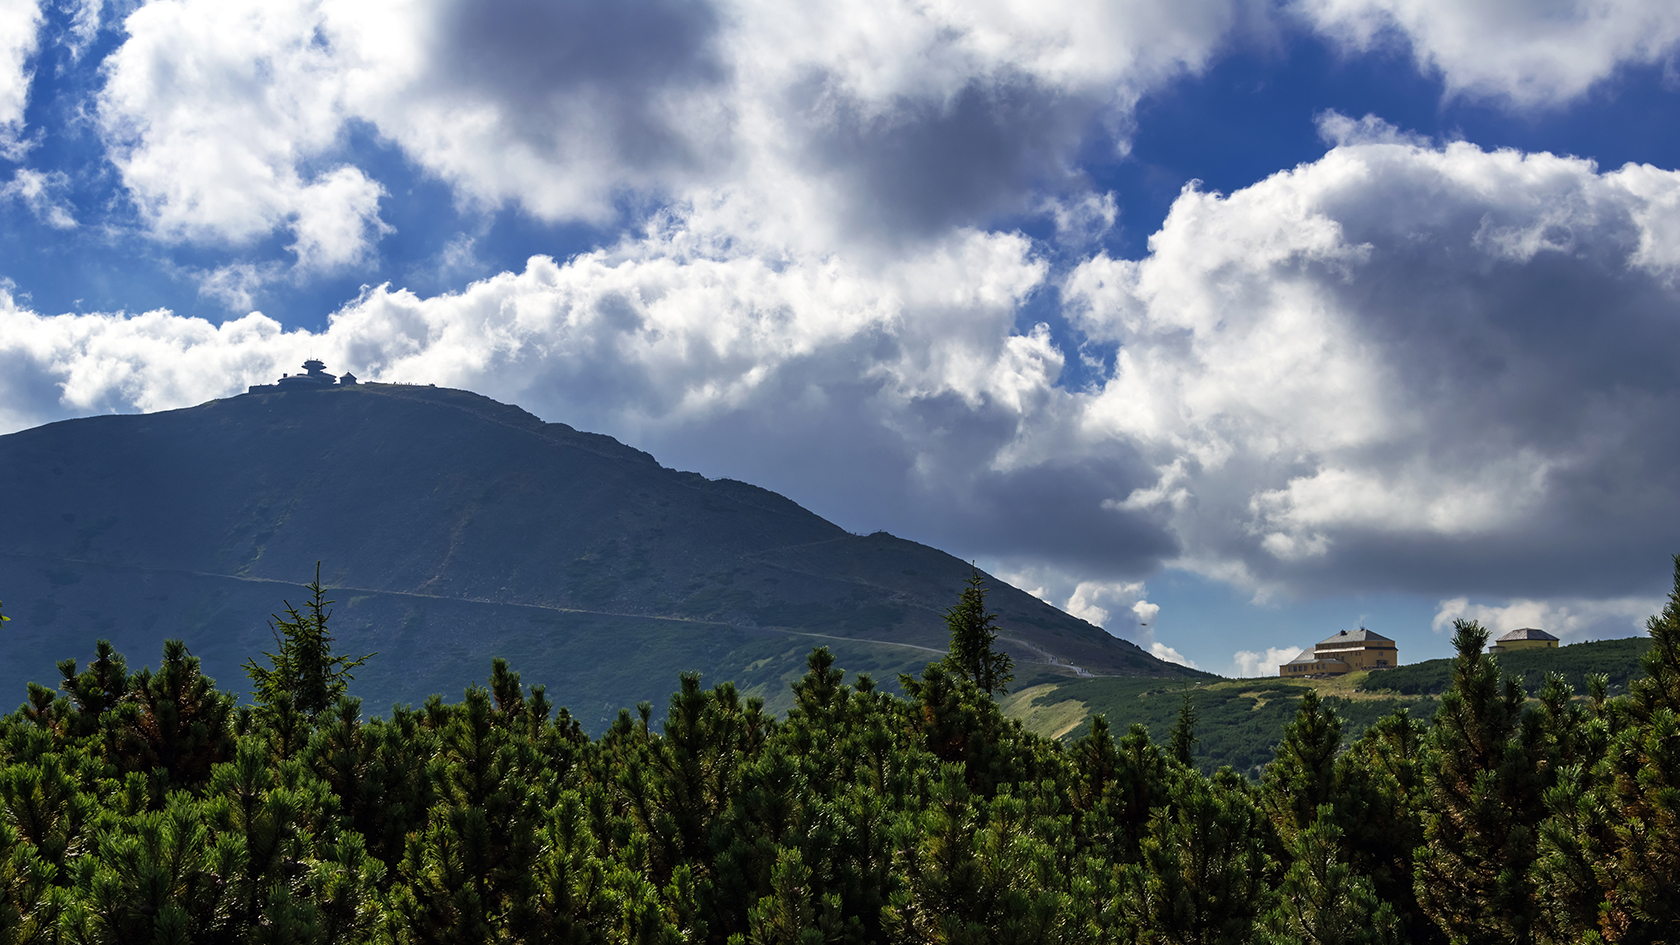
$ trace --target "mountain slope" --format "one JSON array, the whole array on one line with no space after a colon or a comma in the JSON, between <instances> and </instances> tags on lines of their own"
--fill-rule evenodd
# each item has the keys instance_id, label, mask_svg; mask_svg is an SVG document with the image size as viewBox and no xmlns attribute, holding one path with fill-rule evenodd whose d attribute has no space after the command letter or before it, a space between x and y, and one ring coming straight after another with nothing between
<instances>
[{"instance_id":1,"label":"mountain slope","mask_svg":"<svg viewBox=\"0 0 1680 945\"><path fill-rule=\"evenodd\" d=\"M322 578L339 602L333 625L345 651L380 650L353 687L376 708L459 687L484 675L489 655L505 655L532 682L550 682L556 701L599 700L608 716L637 698L664 698L684 668L738 681L776 700L811 645L830 644L848 669L870 668L888 678L935 658L946 640L941 612L956 599L969 566L947 554L887 535L854 536L767 489L666 469L645 453L464 391L400 385L360 385L312 391L264 391L161 414L79 418L0 438L0 597L13 621L0 648L8 673L55 681L51 662L89 649L95 636L110 636L137 666L154 658L161 638L182 635L215 676L232 677L241 661L271 644L265 620L323 562ZM1189 673L995 580L990 601L1023 674L1176 675Z\"/></svg>"}]
</instances>

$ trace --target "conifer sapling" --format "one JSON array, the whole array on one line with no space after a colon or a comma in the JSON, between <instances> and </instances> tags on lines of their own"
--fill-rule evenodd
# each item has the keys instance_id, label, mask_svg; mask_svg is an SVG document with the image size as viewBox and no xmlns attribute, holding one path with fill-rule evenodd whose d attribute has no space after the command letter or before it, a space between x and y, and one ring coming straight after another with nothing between
<instances>
[{"instance_id":1,"label":"conifer sapling","mask_svg":"<svg viewBox=\"0 0 1680 945\"><path fill-rule=\"evenodd\" d=\"M333 638L327 630L332 611L326 608L335 601L325 599L320 580L320 565L318 561L315 579L305 587L311 592L303 613L283 600L285 616L273 615L271 626L279 648L279 653L263 653L271 662L271 667L258 666L254 659L246 662L244 669L255 685L254 695L261 706L272 706L281 700L282 694L289 694L296 709L311 718L334 705L346 691L354 670L376 654L368 654L354 659L332 653Z\"/></svg>"}]
</instances>

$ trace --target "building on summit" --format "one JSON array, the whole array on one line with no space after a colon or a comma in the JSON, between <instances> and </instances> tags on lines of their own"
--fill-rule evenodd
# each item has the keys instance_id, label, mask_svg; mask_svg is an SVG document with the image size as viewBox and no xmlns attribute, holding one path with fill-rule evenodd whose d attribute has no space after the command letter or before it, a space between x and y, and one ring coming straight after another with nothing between
<instances>
[{"instance_id":1,"label":"building on summit","mask_svg":"<svg viewBox=\"0 0 1680 945\"><path fill-rule=\"evenodd\" d=\"M1292 660L1280 666L1280 677L1314 677L1337 676L1356 671L1374 671L1390 669L1398 665L1397 650L1394 640L1360 627L1357 631L1343 631L1321 642L1311 649L1303 651Z\"/></svg>"},{"instance_id":2,"label":"building on summit","mask_svg":"<svg viewBox=\"0 0 1680 945\"><path fill-rule=\"evenodd\" d=\"M1559 645L1559 638L1539 629L1533 628L1523 628L1508 632L1497 639L1489 648L1489 653L1494 654L1531 649L1554 648Z\"/></svg>"},{"instance_id":3,"label":"building on summit","mask_svg":"<svg viewBox=\"0 0 1680 945\"><path fill-rule=\"evenodd\" d=\"M302 374L285 374L273 385L251 385L247 391L252 393L265 390L300 390L320 389L336 385L353 385L358 383L354 375L347 372L341 378L325 372L324 363L317 359L311 358L303 363L306 373Z\"/></svg>"}]
</instances>

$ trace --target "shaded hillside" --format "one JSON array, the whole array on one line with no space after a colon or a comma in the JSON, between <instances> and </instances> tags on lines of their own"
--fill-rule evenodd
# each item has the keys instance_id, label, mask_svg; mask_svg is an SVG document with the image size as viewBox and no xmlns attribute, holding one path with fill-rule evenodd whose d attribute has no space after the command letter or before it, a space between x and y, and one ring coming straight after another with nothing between
<instances>
[{"instance_id":1,"label":"shaded hillside","mask_svg":"<svg viewBox=\"0 0 1680 945\"><path fill-rule=\"evenodd\" d=\"M695 668L781 699L811 645L829 644L847 669L875 671L885 682L936 657L946 641L942 613L958 596L969 565L941 552L887 535L854 536L767 489L666 469L645 453L464 391L397 385L363 385L314 391L254 393L160 414L79 418L0 438L0 597L13 620L0 647L7 675L51 680L53 660L110 636L136 665L153 660L163 638L180 635L224 683L237 685L238 663L270 644L265 618L324 562L323 578L339 602L334 624L344 651L381 651L356 680L371 706L418 701L433 691L456 692L500 654L595 726L638 699L661 699L677 671ZM1067 674L1183 676L1187 672L996 580L989 602L999 615L1003 643L1023 666Z\"/></svg>"}]
</instances>

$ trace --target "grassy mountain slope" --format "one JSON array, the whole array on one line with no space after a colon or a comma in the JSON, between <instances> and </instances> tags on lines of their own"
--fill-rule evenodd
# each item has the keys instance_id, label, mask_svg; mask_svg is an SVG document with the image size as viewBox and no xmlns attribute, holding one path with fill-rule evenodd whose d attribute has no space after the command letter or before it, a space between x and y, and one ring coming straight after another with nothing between
<instances>
[{"instance_id":1,"label":"grassy mountain slope","mask_svg":"<svg viewBox=\"0 0 1680 945\"><path fill-rule=\"evenodd\" d=\"M1548 673L1561 673L1578 694L1587 692L1587 676L1602 673L1608 677L1610 694L1625 693L1631 680L1641 675L1640 660L1651 644L1650 637L1629 638L1581 643L1549 649L1521 650L1499 655L1497 659L1503 671L1521 681L1531 695L1540 690ZM1438 694L1445 691L1450 682L1452 659L1437 659L1404 666L1365 678L1360 685L1362 691L1408 694Z\"/></svg>"},{"instance_id":2,"label":"grassy mountain slope","mask_svg":"<svg viewBox=\"0 0 1680 945\"><path fill-rule=\"evenodd\" d=\"M1413 664L1378 673L1356 673L1335 679L1314 680L1273 678L1206 681L1132 678L1070 679L1045 676L1030 678L1003 702L1005 711L1037 733L1070 740L1086 732L1091 715L1103 714L1116 732L1123 733L1133 722L1145 725L1153 738L1165 741L1177 721L1187 691L1198 715L1197 764L1210 772L1226 764L1257 778L1260 768L1272 760L1275 747L1306 689L1314 688L1344 721L1344 743L1349 743L1377 719L1405 707L1415 718L1430 719L1450 682L1450 658ZM1520 651L1496 657L1504 673L1521 678L1531 696L1538 692L1548 672L1562 672L1580 697L1586 692L1586 675L1602 672L1610 677L1612 694L1625 692L1628 681L1643 674L1639 662L1651 643L1647 637L1576 644L1549 650Z\"/></svg>"},{"instance_id":3,"label":"grassy mountain slope","mask_svg":"<svg viewBox=\"0 0 1680 945\"><path fill-rule=\"evenodd\" d=\"M490 656L499 654L564 705L601 706L604 719L643 698L662 702L682 669L699 669L715 682L729 677L779 704L811 645L830 645L846 670L872 672L885 682L938 656L946 641L942 613L956 599L969 566L942 552L888 535L854 536L774 493L747 484L666 469L645 453L464 391L396 385L365 385L316 391L260 392L160 414L73 419L0 438L0 597L13 620L0 644L0 675L56 682L53 661L88 650L97 636L111 637L136 666L155 660L162 638L180 635L223 682L237 682L241 661L272 645L265 620L286 597L297 603L318 559L338 607L333 622L343 652L380 652L359 674L354 688L374 708L458 689L484 676ZM1004 643L1026 671L1073 675L1191 675L1001 582L992 582Z\"/></svg>"}]
</instances>

